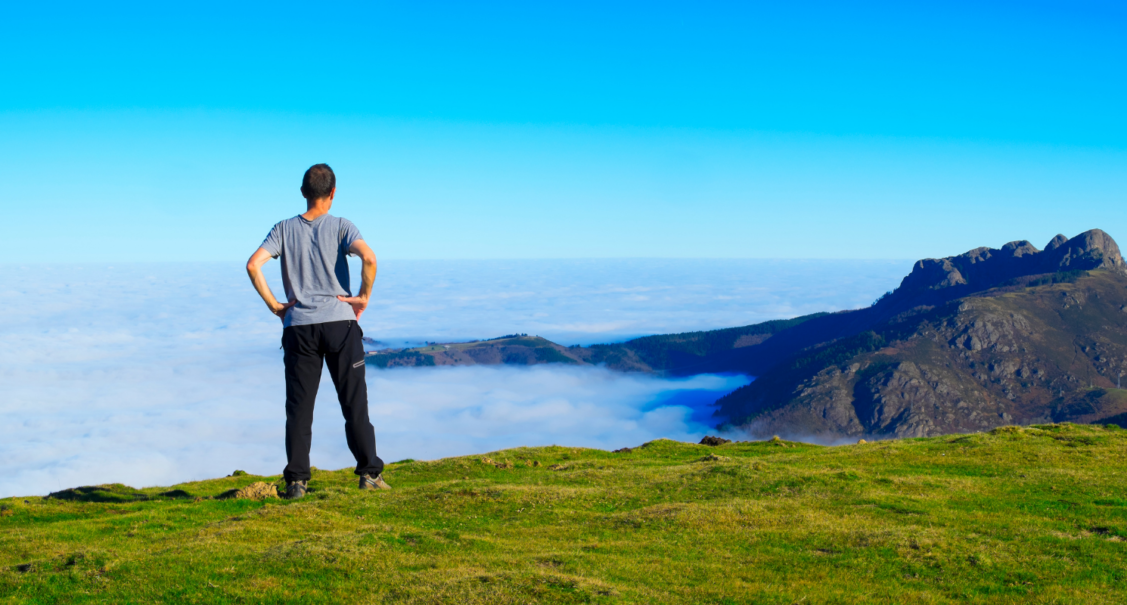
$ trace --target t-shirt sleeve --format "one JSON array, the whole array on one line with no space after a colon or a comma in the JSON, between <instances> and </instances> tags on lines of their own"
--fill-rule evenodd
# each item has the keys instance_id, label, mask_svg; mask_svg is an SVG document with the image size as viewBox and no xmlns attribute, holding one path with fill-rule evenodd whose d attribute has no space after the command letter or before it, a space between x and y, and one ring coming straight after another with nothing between
<instances>
[{"instance_id":1,"label":"t-shirt sleeve","mask_svg":"<svg viewBox=\"0 0 1127 605\"><path fill-rule=\"evenodd\" d=\"M278 222L271 230L261 245L261 248L265 250L274 258L278 258L282 250L282 223Z\"/></svg>"},{"instance_id":2,"label":"t-shirt sleeve","mask_svg":"<svg viewBox=\"0 0 1127 605\"><path fill-rule=\"evenodd\" d=\"M342 220L341 227L341 247L347 254L355 256L350 250L353 243L363 239L362 235L356 226L348 220Z\"/></svg>"}]
</instances>

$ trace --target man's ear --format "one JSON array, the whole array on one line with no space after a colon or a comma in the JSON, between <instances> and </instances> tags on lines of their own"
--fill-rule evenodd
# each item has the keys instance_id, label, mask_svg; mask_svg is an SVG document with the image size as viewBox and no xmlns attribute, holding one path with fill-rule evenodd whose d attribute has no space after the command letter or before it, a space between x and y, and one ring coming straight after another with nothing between
<instances>
[{"instance_id":1,"label":"man's ear","mask_svg":"<svg viewBox=\"0 0 1127 605\"><path fill-rule=\"evenodd\" d=\"M332 188L328 196L328 198L330 202L334 200L335 195L336 187Z\"/></svg>"}]
</instances>

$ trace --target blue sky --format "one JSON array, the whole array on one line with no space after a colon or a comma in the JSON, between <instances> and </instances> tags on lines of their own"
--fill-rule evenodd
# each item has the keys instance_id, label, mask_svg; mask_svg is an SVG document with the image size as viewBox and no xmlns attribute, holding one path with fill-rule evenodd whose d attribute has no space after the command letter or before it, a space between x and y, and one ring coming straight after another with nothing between
<instances>
[{"instance_id":1,"label":"blue sky","mask_svg":"<svg viewBox=\"0 0 1127 605\"><path fill-rule=\"evenodd\" d=\"M724 258L920 258L1027 237L1040 247L1053 235L1098 227L1127 238L1121 210L1127 189L1127 9L1119 2L1071 2L759 3L271 3L111 4L26 3L6 8L0 107L0 175L9 225L23 225L0 239L0 261L239 260L249 255L273 222L303 210L297 187L306 166L325 160L339 172L338 214L354 219L379 255L391 258L719 257Z\"/></svg>"}]
</instances>

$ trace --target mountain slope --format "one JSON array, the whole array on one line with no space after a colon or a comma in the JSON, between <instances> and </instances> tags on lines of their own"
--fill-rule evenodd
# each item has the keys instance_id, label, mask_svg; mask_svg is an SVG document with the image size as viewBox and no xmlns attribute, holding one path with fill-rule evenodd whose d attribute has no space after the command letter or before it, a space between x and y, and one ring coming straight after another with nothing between
<instances>
[{"instance_id":1,"label":"mountain slope","mask_svg":"<svg viewBox=\"0 0 1127 605\"><path fill-rule=\"evenodd\" d=\"M1041 253L1026 242L1010 243L1001 250L977 249L960 256L919 262L899 288L868 309L837 314L799 326L808 332L796 338L784 331L759 346L776 341L776 350L796 342L824 339L762 369L757 380L719 400L720 412L734 424L755 430L810 435L922 436L982 430L1005 424L1055 420L1098 421L1126 413L1124 393L1117 388L1127 355L1127 277L1117 244L1098 229L1067 240L1059 236Z\"/></svg>"}]
</instances>

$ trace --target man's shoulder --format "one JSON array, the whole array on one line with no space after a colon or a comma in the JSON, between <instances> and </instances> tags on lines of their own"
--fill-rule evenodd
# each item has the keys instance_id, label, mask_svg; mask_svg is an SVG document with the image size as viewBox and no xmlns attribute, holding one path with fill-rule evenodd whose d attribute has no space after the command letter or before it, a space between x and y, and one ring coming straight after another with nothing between
<instances>
[{"instance_id":1,"label":"man's shoulder","mask_svg":"<svg viewBox=\"0 0 1127 605\"><path fill-rule=\"evenodd\" d=\"M285 227L296 223L300 223L303 219L300 215L295 216L278 221L275 225L275 228L285 228Z\"/></svg>"},{"instance_id":2,"label":"man's shoulder","mask_svg":"<svg viewBox=\"0 0 1127 605\"><path fill-rule=\"evenodd\" d=\"M286 232L291 232L300 233L305 231L300 227L309 227L316 231L325 230L347 230L356 229L356 225L347 219L329 214L325 214L313 221L306 220L301 214L290 218L284 219L275 224L274 229Z\"/></svg>"},{"instance_id":3,"label":"man's shoulder","mask_svg":"<svg viewBox=\"0 0 1127 605\"><path fill-rule=\"evenodd\" d=\"M348 237L348 234L359 234L358 228L349 220L345 218L329 215L325 215L322 219L330 219L323 222L324 227L341 233L341 237Z\"/></svg>"}]
</instances>

